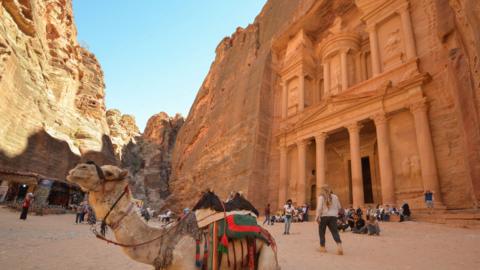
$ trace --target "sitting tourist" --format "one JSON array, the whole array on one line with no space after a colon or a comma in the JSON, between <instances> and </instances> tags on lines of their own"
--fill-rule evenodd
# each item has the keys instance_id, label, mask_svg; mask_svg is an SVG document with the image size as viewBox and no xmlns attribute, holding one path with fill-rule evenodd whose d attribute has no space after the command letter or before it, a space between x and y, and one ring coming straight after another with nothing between
<instances>
[{"instance_id":1,"label":"sitting tourist","mask_svg":"<svg viewBox=\"0 0 480 270\"><path fill-rule=\"evenodd\" d=\"M367 223L366 228L367 226L368 235L380 235L380 230L379 225L377 219L373 216L367 216Z\"/></svg>"},{"instance_id":2,"label":"sitting tourist","mask_svg":"<svg viewBox=\"0 0 480 270\"><path fill-rule=\"evenodd\" d=\"M355 215L352 211L348 211L346 219L347 224L348 224L352 231L353 231L354 225L355 227L355 222L354 215Z\"/></svg>"},{"instance_id":3,"label":"sitting tourist","mask_svg":"<svg viewBox=\"0 0 480 270\"><path fill-rule=\"evenodd\" d=\"M339 217L337 220L337 227L339 231L341 231L345 232L346 229L349 228L349 224L346 223L344 219Z\"/></svg>"},{"instance_id":4,"label":"sitting tourist","mask_svg":"<svg viewBox=\"0 0 480 270\"><path fill-rule=\"evenodd\" d=\"M387 223L390 219L391 209L389 206L389 205L386 205L384 209L383 221L387 221Z\"/></svg>"},{"instance_id":5,"label":"sitting tourist","mask_svg":"<svg viewBox=\"0 0 480 270\"><path fill-rule=\"evenodd\" d=\"M401 205L401 209L400 222L405 221L410 219L411 212L409 206L409 204L405 201L404 200L402 207Z\"/></svg>"},{"instance_id":6,"label":"sitting tourist","mask_svg":"<svg viewBox=\"0 0 480 270\"><path fill-rule=\"evenodd\" d=\"M355 214L354 217L354 226L352 229L352 231L353 233L364 234L368 232L367 228L365 225L365 220L360 216Z\"/></svg>"}]
</instances>

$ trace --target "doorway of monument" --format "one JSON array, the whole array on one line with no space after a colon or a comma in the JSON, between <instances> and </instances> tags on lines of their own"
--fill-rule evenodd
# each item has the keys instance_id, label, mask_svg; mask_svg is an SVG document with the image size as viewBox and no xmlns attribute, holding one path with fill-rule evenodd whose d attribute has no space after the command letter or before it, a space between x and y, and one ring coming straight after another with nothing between
<instances>
[{"instance_id":1,"label":"doorway of monument","mask_svg":"<svg viewBox=\"0 0 480 270\"><path fill-rule=\"evenodd\" d=\"M367 155L366 157L362 157L361 161L362 169L363 182L364 196L364 201L366 204L370 204L374 203L373 199L372 178L370 167L370 159Z\"/></svg>"},{"instance_id":2,"label":"doorway of monument","mask_svg":"<svg viewBox=\"0 0 480 270\"><path fill-rule=\"evenodd\" d=\"M362 176L363 180L364 202L366 204L373 204L374 202L373 190L372 185L372 177L370 163L370 156L366 156L361 158ZM349 188L348 186L349 194L349 200L350 204L353 204L353 194L352 179L351 160L348 160L348 182Z\"/></svg>"}]
</instances>

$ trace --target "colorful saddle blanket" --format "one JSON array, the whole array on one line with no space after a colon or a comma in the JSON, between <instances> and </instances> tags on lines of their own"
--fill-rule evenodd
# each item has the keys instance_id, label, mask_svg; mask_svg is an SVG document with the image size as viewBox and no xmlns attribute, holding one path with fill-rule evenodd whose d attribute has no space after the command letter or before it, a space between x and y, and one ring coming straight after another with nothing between
<instances>
[{"instance_id":1,"label":"colorful saddle blanket","mask_svg":"<svg viewBox=\"0 0 480 270\"><path fill-rule=\"evenodd\" d=\"M261 240L272 248L276 253L276 245L274 240L270 233L257 224L256 216L246 215L229 215L220 220L215 221L209 225L206 230L206 234L207 242L205 243L204 254L204 263L201 263L200 258L200 253L199 242L197 242L196 264L198 268L209 269L217 269L217 263L222 254L228 254L228 249L229 241L240 239L246 239L246 243L248 246L248 269L255 269L255 256L256 250L255 243L255 239Z\"/></svg>"}]
</instances>

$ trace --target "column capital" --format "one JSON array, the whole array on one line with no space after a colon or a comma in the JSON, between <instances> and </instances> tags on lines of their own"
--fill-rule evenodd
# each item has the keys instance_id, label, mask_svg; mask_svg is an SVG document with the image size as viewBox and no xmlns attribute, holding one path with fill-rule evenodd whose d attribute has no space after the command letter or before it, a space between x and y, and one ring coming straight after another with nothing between
<instances>
[{"instance_id":1,"label":"column capital","mask_svg":"<svg viewBox=\"0 0 480 270\"><path fill-rule=\"evenodd\" d=\"M345 126L348 130L349 133L358 133L361 129L364 126L360 124L357 122L353 122L355 123L351 123Z\"/></svg>"},{"instance_id":2,"label":"column capital","mask_svg":"<svg viewBox=\"0 0 480 270\"><path fill-rule=\"evenodd\" d=\"M369 23L371 24L367 24L365 30L366 32L371 33L376 33L376 23Z\"/></svg>"},{"instance_id":3,"label":"column capital","mask_svg":"<svg viewBox=\"0 0 480 270\"><path fill-rule=\"evenodd\" d=\"M315 141L318 143L319 142L326 142L324 141L328 138L328 134L325 132L321 132L317 134L313 137L315 137Z\"/></svg>"},{"instance_id":4,"label":"column capital","mask_svg":"<svg viewBox=\"0 0 480 270\"><path fill-rule=\"evenodd\" d=\"M426 112L428 109L428 103L426 98L422 98L421 100L417 101L414 102L408 105L409 110L413 113L422 112Z\"/></svg>"},{"instance_id":5,"label":"column capital","mask_svg":"<svg viewBox=\"0 0 480 270\"><path fill-rule=\"evenodd\" d=\"M405 13L408 12L409 12L409 4L408 2L404 4L399 7L398 8L397 13L402 16L407 14Z\"/></svg>"},{"instance_id":6,"label":"column capital","mask_svg":"<svg viewBox=\"0 0 480 270\"><path fill-rule=\"evenodd\" d=\"M388 119L387 118L385 114L386 113L380 112L382 113L378 113L372 116L371 118L374 122L376 126L382 125L386 124Z\"/></svg>"},{"instance_id":7,"label":"column capital","mask_svg":"<svg viewBox=\"0 0 480 270\"><path fill-rule=\"evenodd\" d=\"M296 143L297 147L304 146L306 146L308 143L308 141L303 139L300 139L296 141Z\"/></svg>"}]
</instances>

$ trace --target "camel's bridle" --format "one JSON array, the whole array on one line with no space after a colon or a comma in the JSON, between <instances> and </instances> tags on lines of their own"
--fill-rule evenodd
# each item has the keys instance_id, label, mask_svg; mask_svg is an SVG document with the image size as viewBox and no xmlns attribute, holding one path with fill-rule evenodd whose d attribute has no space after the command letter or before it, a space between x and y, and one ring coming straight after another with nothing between
<instances>
[{"instance_id":1,"label":"camel's bridle","mask_svg":"<svg viewBox=\"0 0 480 270\"><path fill-rule=\"evenodd\" d=\"M116 227L131 209L129 206L129 210L125 213L125 215L120 218L120 220L115 223L111 225L107 224L106 222L107 219L110 214L122 198L127 194L129 190L128 186L128 182L123 191L115 201L110 208L107 213L102 220L100 234L104 237L107 229L107 225L111 227ZM92 161L89 161L85 163L87 164L95 166L97 173L98 176L101 181L98 183L96 185L92 191L95 191L98 186L102 184L102 189L104 194L105 187L105 183L108 181L117 181L115 180L107 180L105 177L103 172L99 166ZM99 234L98 233L93 225L92 230L95 234Z\"/></svg>"},{"instance_id":2,"label":"camel's bridle","mask_svg":"<svg viewBox=\"0 0 480 270\"><path fill-rule=\"evenodd\" d=\"M112 244L127 248L132 248L145 245L153 242L163 237L163 235L167 233L177 226L187 215L185 215L175 224L167 229L160 235L150 240L141 243L133 244L125 244L110 240L105 237L106 229L108 225L113 228L117 226L130 211L132 208L131 206L122 217L116 222L112 224L107 224L106 220L109 215L116 206L121 199L129 192L128 182L123 191L116 200L109 210L105 216L102 221L100 233L96 230L95 225L92 225L91 229L95 236L100 239ZM107 180L104 175L100 167L92 161L89 161L85 163L96 167L98 177L101 181L95 185L93 189L88 191L88 193L96 190L99 185L102 185L102 189L104 190L105 182L110 181L117 181L115 180Z\"/></svg>"}]
</instances>

